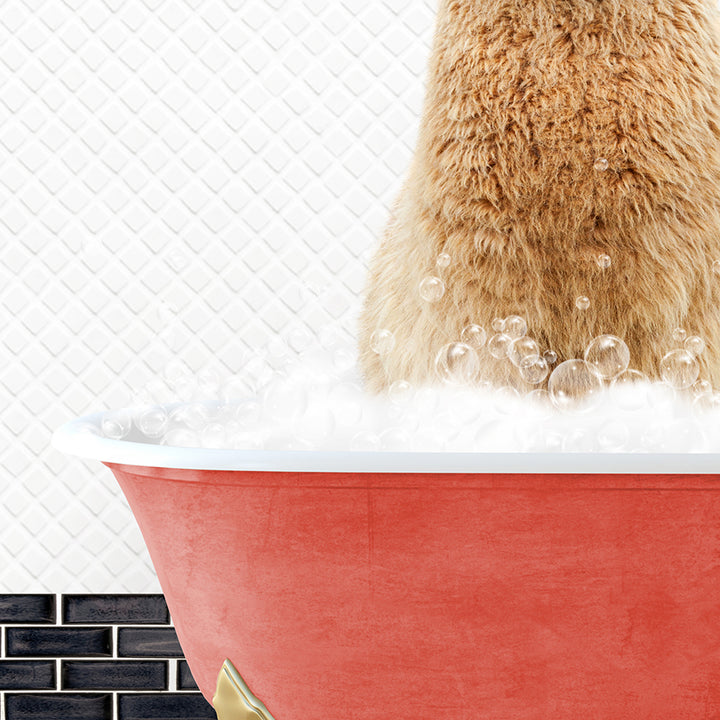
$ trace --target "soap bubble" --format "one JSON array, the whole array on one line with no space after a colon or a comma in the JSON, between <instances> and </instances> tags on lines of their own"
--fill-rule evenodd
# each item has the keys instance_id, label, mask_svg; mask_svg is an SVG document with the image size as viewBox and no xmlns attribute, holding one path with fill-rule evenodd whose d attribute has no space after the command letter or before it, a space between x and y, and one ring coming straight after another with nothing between
<instances>
[{"instance_id":1,"label":"soap bubble","mask_svg":"<svg viewBox=\"0 0 720 720\"><path fill-rule=\"evenodd\" d=\"M308 407L307 387L299 381L282 376L278 376L275 380L268 385L263 398L263 410L271 419L292 419L302 416Z\"/></svg>"},{"instance_id":2,"label":"soap bubble","mask_svg":"<svg viewBox=\"0 0 720 720\"><path fill-rule=\"evenodd\" d=\"M287 343L291 350L298 354L302 354L304 352L313 344L314 338L313 334L305 327L301 325L297 325L291 329L287 336Z\"/></svg>"},{"instance_id":3,"label":"soap bubble","mask_svg":"<svg viewBox=\"0 0 720 720\"><path fill-rule=\"evenodd\" d=\"M493 357L497 359L507 358L512 338L504 333L500 333L491 337L488 343L488 350Z\"/></svg>"},{"instance_id":4,"label":"soap bubble","mask_svg":"<svg viewBox=\"0 0 720 720\"><path fill-rule=\"evenodd\" d=\"M696 357L701 354L705 350L706 344L702 337L696 336L691 336L686 338L684 345L685 350L693 356Z\"/></svg>"},{"instance_id":5,"label":"soap bubble","mask_svg":"<svg viewBox=\"0 0 720 720\"><path fill-rule=\"evenodd\" d=\"M141 432L146 436L150 438L160 438L165 432L167 428L169 419L167 410L161 406L151 406L141 410L135 418L136 425Z\"/></svg>"},{"instance_id":6,"label":"soap bubble","mask_svg":"<svg viewBox=\"0 0 720 720\"><path fill-rule=\"evenodd\" d=\"M497 333L503 333L505 324L505 320L501 318L497 317L492 320L491 326L493 330Z\"/></svg>"},{"instance_id":7,"label":"soap bubble","mask_svg":"<svg viewBox=\"0 0 720 720\"><path fill-rule=\"evenodd\" d=\"M608 269L611 265L612 261L610 256L606 254L599 254L596 259L597 264L602 270Z\"/></svg>"},{"instance_id":8,"label":"soap bubble","mask_svg":"<svg viewBox=\"0 0 720 720\"><path fill-rule=\"evenodd\" d=\"M381 356L388 355L394 349L396 341L393 333L386 329L380 329L372 334L370 340L370 346L373 352Z\"/></svg>"},{"instance_id":9,"label":"soap bubble","mask_svg":"<svg viewBox=\"0 0 720 720\"><path fill-rule=\"evenodd\" d=\"M352 438L351 445L351 450L364 452L373 451L379 451L381 448L381 443L379 437L374 433L367 431L361 431Z\"/></svg>"},{"instance_id":10,"label":"soap bubble","mask_svg":"<svg viewBox=\"0 0 720 720\"><path fill-rule=\"evenodd\" d=\"M576 298L575 305L580 310L587 310L590 306L590 301L588 297L584 296L580 296Z\"/></svg>"},{"instance_id":11,"label":"soap bubble","mask_svg":"<svg viewBox=\"0 0 720 720\"><path fill-rule=\"evenodd\" d=\"M717 260L713 262L712 266L712 270L716 275L720 275L720 260Z\"/></svg>"},{"instance_id":12,"label":"soap bubble","mask_svg":"<svg viewBox=\"0 0 720 720\"><path fill-rule=\"evenodd\" d=\"M233 415L240 428L245 429L250 429L254 428L259 424L262 414L262 406L255 398L250 398L239 402L235 405Z\"/></svg>"},{"instance_id":13,"label":"soap bubble","mask_svg":"<svg viewBox=\"0 0 720 720\"><path fill-rule=\"evenodd\" d=\"M590 408L597 402L602 385L601 381L584 360L572 359L562 363L555 368L550 376L548 383L548 389L553 403L559 410L570 411Z\"/></svg>"},{"instance_id":14,"label":"soap bubble","mask_svg":"<svg viewBox=\"0 0 720 720\"><path fill-rule=\"evenodd\" d=\"M606 171L609 167L609 162L605 157L600 157L595 160L593 168L596 170L601 172Z\"/></svg>"},{"instance_id":15,"label":"soap bubble","mask_svg":"<svg viewBox=\"0 0 720 720\"><path fill-rule=\"evenodd\" d=\"M677 349L666 354L661 361L660 366L660 372L663 379L669 386L677 390L685 389L693 385L698 378L699 372L699 365L695 357L686 350Z\"/></svg>"},{"instance_id":16,"label":"soap bubble","mask_svg":"<svg viewBox=\"0 0 720 720\"><path fill-rule=\"evenodd\" d=\"M709 381L705 380L699 380L692 385L693 394L696 396L711 394L713 393L713 389L712 385Z\"/></svg>"},{"instance_id":17,"label":"soap bubble","mask_svg":"<svg viewBox=\"0 0 720 720\"><path fill-rule=\"evenodd\" d=\"M674 341L680 344L684 343L684 342L687 337L687 333L685 329L679 327L675 328L672 334L672 337Z\"/></svg>"},{"instance_id":18,"label":"soap bubble","mask_svg":"<svg viewBox=\"0 0 720 720\"><path fill-rule=\"evenodd\" d=\"M476 378L480 368L479 359L475 350L465 343L451 343L446 345L441 349L436 357L435 365L437 374L442 381L449 384L468 384L473 382Z\"/></svg>"},{"instance_id":19,"label":"soap bubble","mask_svg":"<svg viewBox=\"0 0 720 720\"><path fill-rule=\"evenodd\" d=\"M221 383L219 371L212 367L205 367L198 374L197 380L199 397L203 399L218 397Z\"/></svg>"},{"instance_id":20,"label":"soap bubble","mask_svg":"<svg viewBox=\"0 0 720 720\"><path fill-rule=\"evenodd\" d=\"M130 410L119 410L105 413L102 418L101 425L102 432L105 437L116 440L121 440L129 434L132 426L132 414Z\"/></svg>"},{"instance_id":21,"label":"soap bubble","mask_svg":"<svg viewBox=\"0 0 720 720\"><path fill-rule=\"evenodd\" d=\"M179 424L184 425L191 430L200 431L208 421L211 414L206 405L198 402L183 404L173 409L170 414L170 421Z\"/></svg>"},{"instance_id":22,"label":"soap bubble","mask_svg":"<svg viewBox=\"0 0 720 720\"><path fill-rule=\"evenodd\" d=\"M403 380L398 380L391 384L388 390L388 397L392 403L401 404L405 403L412 399L414 387L408 382Z\"/></svg>"},{"instance_id":23,"label":"soap bubble","mask_svg":"<svg viewBox=\"0 0 720 720\"><path fill-rule=\"evenodd\" d=\"M429 276L422 280L420 284L420 297L427 302L432 303L437 302L445 294L445 286L443 282L439 277L433 276Z\"/></svg>"},{"instance_id":24,"label":"soap bubble","mask_svg":"<svg viewBox=\"0 0 720 720\"><path fill-rule=\"evenodd\" d=\"M616 402L620 409L630 411L635 411L647 406L649 399L649 386L650 380L646 374L635 369L627 369L615 377L612 381L611 386L613 390Z\"/></svg>"},{"instance_id":25,"label":"soap bubble","mask_svg":"<svg viewBox=\"0 0 720 720\"><path fill-rule=\"evenodd\" d=\"M552 365L556 363L558 359L557 353L551 350L548 350L543 353L543 356L549 365Z\"/></svg>"},{"instance_id":26,"label":"soap bubble","mask_svg":"<svg viewBox=\"0 0 720 720\"><path fill-rule=\"evenodd\" d=\"M527 324L524 318L517 315L513 315L506 318L505 319L503 327L503 332L511 338L514 339L520 338L526 335L527 331Z\"/></svg>"},{"instance_id":27,"label":"soap bubble","mask_svg":"<svg viewBox=\"0 0 720 720\"><path fill-rule=\"evenodd\" d=\"M543 382L550 372L548 364L544 357L535 355L523 358L520 363L519 368L521 377L530 384L536 385Z\"/></svg>"},{"instance_id":28,"label":"soap bubble","mask_svg":"<svg viewBox=\"0 0 720 720\"><path fill-rule=\"evenodd\" d=\"M583 428L573 428L566 434L562 440L562 452L588 453L594 451L595 441L594 434Z\"/></svg>"},{"instance_id":29,"label":"soap bubble","mask_svg":"<svg viewBox=\"0 0 720 720\"><path fill-rule=\"evenodd\" d=\"M513 413L517 407L515 403L519 400L520 395L516 389L509 386L504 386L499 388L493 393L492 400L494 409L499 413L505 415Z\"/></svg>"},{"instance_id":30,"label":"soap bubble","mask_svg":"<svg viewBox=\"0 0 720 720\"><path fill-rule=\"evenodd\" d=\"M202 447L209 448L221 448L225 446L226 442L226 427L222 423L212 422L206 425L202 430L200 435Z\"/></svg>"},{"instance_id":31,"label":"soap bubble","mask_svg":"<svg viewBox=\"0 0 720 720\"><path fill-rule=\"evenodd\" d=\"M222 382L220 393L220 397L224 403L229 404L249 397L254 394L253 389L244 375L231 375Z\"/></svg>"},{"instance_id":32,"label":"soap bubble","mask_svg":"<svg viewBox=\"0 0 720 720\"><path fill-rule=\"evenodd\" d=\"M597 437L599 446L603 451L610 452L616 452L621 451L626 448L629 437L629 432L627 426L622 422L616 420L612 420L605 423L600 429Z\"/></svg>"},{"instance_id":33,"label":"soap bubble","mask_svg":"<svg viewBox=\"0 0 720 720\"><path fill-rule=\"evenodd\" d=\"M190 380L194 380L190 367L182 359L175 358L166 364L163 372L163 376L168 385L173 389L177 389L178 385L182 385Z\"/></svg>"},{"instance_id":34,"label":"soap bubble","mask_svg":"<svg viewBox=\"0 0 720 720\"><path fill-rule=\"evenodd\" d=\"M200 440L196 432L183 428L176 428L166 432L162 439L162 445L176 447L200 447L201 445Z\"/></svg>"},{"instance_id":35,"label":"soap bubble","mask_svg":"<svg viewBox=\"0 0 720 720\"><path fill-rule=\"evenodd\" d=\"M439 268L446 268L450 265L452 260L450 255L446 252L442 252L437 256L436 263Z\"/></svg>"},{"instance_id":36,"label":"soap bubble","mask_svg":"<svg viewBox=\"0 0 720 720\"><path fill-rule=\"evenodd\" d=\"M591 370L602 379L609 380L628 369L630 358L630 352L626 343L618 337L610 335L602 335L593 339L584 352L584 358Z\"/></svg>"},{"instance_id":37,"label":"soap bubble","mask_svg":"<svg viewBox=\"0 0 720 720\"><path fill-rule=\"evenodd\" d=\"M237 450L262 450L265 444L262 436L256 432L249 432L241 431L233 434L230 439L231 448Z\"/></svg>"},{"instance_id":38,"label":"soap bubble","mask_svg":"<svg viewBox=\"0 0 720 720\"><path fill-rule=\"evenodd\" d=\"M549 393L546 389L539 388L532 391L527 394L527 398L535 404L539 406L543 409L547 409L551 401Z\"/></svg>"},{"instance_id":39,"label":"soap bubble","mask_svg":"<svg viewBox=\"0 0 720 720\"><path fill-rule=\"evenodd\" d=\"M400 427L398 428L389 428L383 431L379 437L380 445L380 449L386 451L408 451L412 449L412 435L404 428Z\"/></svg>"},{"instance_id":40,"label":"soap bubble","mask_svg":"<svg viewBox=\"0 0 720 720\"><path fill-rule=\"evenodd\" d=\"M510 360L516 367L520 367L522 362L526 359L532 359L539 358L540 353L538 344L531 338L527 336L515 338L509 345L507 355Z\"/></svg>"},{"instance_id":41,"label":"soap bubble","mask_svg":"<svg viewBox=\"0 0 720 720\"><path fill-rule=\"evenodd\" d=\"M348 383L342 383L333 387L330 391L328 399L332 408L335 420L338 425L353 427L362 421L363 413L363 399L360 389Z\"/></svg>"},{"instance_id":42,"label":"soap bubble","mask_svg":"<svg viewBox=\"0 0 720 720\"><path fill-rule=\"evenodd\" d=\"M461 341L477 350L481 349L487 343L487 334L484 328L476 324L470 324L463 329L461 336Z\"/></svg>"}]
</instances>

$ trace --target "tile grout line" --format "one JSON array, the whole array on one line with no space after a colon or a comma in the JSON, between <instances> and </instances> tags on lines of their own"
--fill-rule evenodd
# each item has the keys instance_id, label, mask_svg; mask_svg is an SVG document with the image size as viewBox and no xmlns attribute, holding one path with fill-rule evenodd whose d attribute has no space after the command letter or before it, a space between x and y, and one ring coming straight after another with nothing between
<instances>
[{"instance_id":1,"label":"tile grout line","mask_svg":"<svg viewBox=\"0 0 720 720\"><path fill-rule=\"evenodd\" d=\"M168 677L167 690L170 692L176 692L177 690L178 663L177 659L170 659L168 665Z\"/></svg>"}]
</instances>

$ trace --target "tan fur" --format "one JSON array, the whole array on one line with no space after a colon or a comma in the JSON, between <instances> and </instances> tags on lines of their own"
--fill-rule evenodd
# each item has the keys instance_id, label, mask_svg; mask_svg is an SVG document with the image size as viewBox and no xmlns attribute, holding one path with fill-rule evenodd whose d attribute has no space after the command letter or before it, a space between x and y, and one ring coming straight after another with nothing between
<instances>
[{"instance_id":1,"label":"tan fur","mask_svg":"<svg viewBox=\"0 0 720 720\"><path fill-rule=\"evenodd\" d=\"M441 0L420 133L413 161L370 272L359 336L361 364L368 388L378 391L399 378L418 383L434 380L434 357L442 345L459 339L462 328L472 321L490 330L491 319L517 313L528 319L528 334L563 360L581 356L590 339L604 333L622 336L631 349L631 365L657 378L659 361L674 345L671 332L678 326L703 337L709 345L701 360L701 376L720 389L720 277L712 273L712 262L720 259L720 53L715 0ZM422 301L418 289L422 278L440 273L448 291L435 305ZM371 333L380 328L392 330L398 340L394 351L382 361L369 347ZM515 382L513 366L486 356L482 376L498 383ZM434 261L442 250L452 255L452 265L438 273ZM601 252L610 255L613 265L603 272L595 261ZM589 310L577 310L574 302L581 294L591 298ZM609 168L603 172L592 167L598 157L608 158Z\"/></svg>"}]
</instances>

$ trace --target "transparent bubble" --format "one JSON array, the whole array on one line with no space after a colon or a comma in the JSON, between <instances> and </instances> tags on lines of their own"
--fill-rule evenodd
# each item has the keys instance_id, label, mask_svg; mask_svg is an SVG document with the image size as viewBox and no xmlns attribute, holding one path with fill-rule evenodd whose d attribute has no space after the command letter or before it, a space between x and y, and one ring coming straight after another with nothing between
<instances>
[{"instance_id":1,"label":"transparent bubble","mask_svg":"<svg viewBox=\"0 0 720 720\"><path fill-rule=\"evenodd\" d=\"M560 410L569 411L589 409L594 406L599 398L602 385L600 378L593 372L584 360L572 359L564 362L557 366L551 374L548 383L548 389L553 404Z\"/></svg>"},{"instance_id":2,"label":"transparent bubble","mask_svg":"<svg viewBox=\"0 0 720 720\"><path fill-rule=\"evenodd\" d=\"M660 372L663 379L669 386L677 390L685 389L693 385L698 378L699 372L699 365L695 357L686 350L677 349L666 354L661 361L660 366Z\"/></svg>"},{"instance_id":3,"label":"transparent bubble","mask_svg":"<svg viewBox=\"0 0 720 720\"><path fill-rule=\"evenodd\" d=\"M692 385L693 394L696 396L704 395L713 393L713 389L712 385L709 381L705 380L699 380Z\"/></svg>"},{"instance_id":4,"label":"transparent bubble","mask_svg":"<svg viewBox=\"0 0 720 720\"><path fill-rule=\"evenodd\" d=\"M527 331L527 323L523 317L516 315L512 315L504 319L503 333L514 339L520 338L526 335Z\"/></svg>"},{"instance_id":5,"label":"transparent bubble","mask_svg":"<svg viewBox=\"0 0 720 720\"><path fill-rule=\"evenodd\" d=\"M363 401L361 391L352 385L346 383L342 383L333 387L329 394L329 402L331 407L337 424L343 426L355 426L360 423L363 417Z\"/></svg>"},{"instance_id":6,"label":"transparent bubble","mask_svg":"<svg viewBox=\"0 0 720 720\"><path fill-rule=\"evenodd\" d=\"M262 414L262 406L255 398L250 398L239 402L234 407L233 417L241 429L253 429L259 424Z\"/></svg>"},{"instance_id":7,"label":"transparent bubble","mask_svg":"<svg viewBox=\"0 0 720 720\"><path fill-rule=\"evenodd\" d=\"M616 377L621 373L628 369L630 360L630 352L626 343L618 337L610 335L602 335L593 339L584 352L584 358L591 370L602 379L609 380Z\"/></svg>"},{"instance_id":8,"label":"transparent bubble","mask_svg":"<svg viewBox=\"0 0 720 720\"><path fill-rule=\"evenodd\" d=\"M391 384L388 390L388 397L391 403L402 404L406 403L412 399L414 389L411 383L404 380L398 380Z\"/></svg>"},{"instance_id":9,"label":"transparent bubble","mask_svg":"<svg viewBox=\"0 0 720 720\"><path fill-rule=\"evenodd\" d=\"M519 393L516 389L509 386L502 386L493 392L492 397L492 403L494 408L499 414L506 415L513 414L517 407L516 404L520 397Z\"/></svg>"},{"instance_id":10,"label":"transparent bubble","mask_svg":"<svg viewBox=\"0 0 720 720\"><path fill-rule=\"evenodd\" d=\"M609 162L605 157L600 157L595 160L593 168L596 170L601 172L606 171L609 167Z\"/></svg>"},{"instance_id":11,"label":"transparent bubble","mask_svg":"<svg viewBox=\"0 0 720 720\"><path fill-rule=\"evenodd\" d=\"M620 409L630 411L635 411L647 406L649 401L649 385L650 381L647 375L640 371L633 369L627 369L615 377L612 381L611 386L613 389L616 403Z\"/></svg>"},{"instance_id":12,"label":"transparent bubble","mask_svg":"<svg viewBox=\"0 0 720 720\"><path fill-rule=\"evenodd\" d=\"M674 341L680 344L684 343L684 342L687 337L687 333L685 329L679 327L675 328L672 334L672 337Z\"/></svg>"},{"instance_id":13,"label":"transparent bubble","mask_svg":"<svg viewBox=\"0 0 720 720\"><path fill-rule=\"evenodd\" d=\"M524 381L534 385L542 383L548 375L550 371L548 364L545 358L540 356L534 356L526 357L521 361L519 366L520 374Z\"/></svg>"},{"instance_id":14,"label":"transparent bubble","mask_svg":"<svg viewBox=\"0 0 720 720\"><path fill-rule=\"evenodd\" d=\"M335 418L331 409L327 407L319 405L311 405L303 416L296 419L294 427L295 435L307 441L314 447L318 447L334 434L336 427Z\"/></svg>"},{"instance_id":15,"label":"transparent bubble","mask_svg":"<svg viewBox=\"0 0 720 720\"><path fill-rule=\"evenodd\" d=\"M684 345L685 350L695 357L699 355L706 349L706 344L702 337L696 336L691 336L686 338Z\"/></svg>"},{"instance_id":16,"label":"transparent bubble","mask_svg":"<svg viewBox=\"0 0 720 720\"><path fill-rule=\"evenodd\" d=\"M229 443L232 449L241 450L260 450L264 448L265 442L261 434L257 432L237 432L231 436Z\"/></svg>"},{"instance_id":17,"label":"transparent bubble","mask_svg":"<svg viewBox=\"0 0 720 720\"><path fill-rule=\"evenodd\" d=\"M712 266L712 270L716 275L720 275L720 260L717 260L713 262Z\"/></svg>"},{"instance_id":18,"label":"transparent bubble","mask_svg":"<svg viewBox=\"0 0 720 720\"><path fill-rule=\"evenodd\" d=\"M176 447L201 447L200 439L197 433L191 430L181 428L178 428L167 431L162 439L162 445Z\"/></svg>"},{"instance_id":19,"label":"transparent bubble","mask_svg":"<svg viewBox=\"0 0 720 720\"><path fill-rule=\"evenodd\" d=\"M174 423L184 425L188 428L195 431L200 431L209 420L211 414L207 406L201 403L186 403L173 409L170 414L170 420Z\"/></svg>"},{"instance_id":20,"label":"transparent bubble","mask_svg":"<svg viewBox=\"0 0 720 720\"><path fill-rule=\"evenodd\" d=\"M629 438L629 431L627 426L622 422L615 419L604 423L599 430L597 435L598 443L601 449L606 452L618 452L626 449Z\"/></svg>"},{"instance_id":21,"label":"transparent bubble","mask_svg":"<svg viewBox=\"0 0 720 720\"><path fill-rule=\"evenodd\" d=\"M697 395L694 399L692 404L695 411L700 412L714 412L720 410L720 392L713 392L709 393L702 393Z\"/></svg>"},{"instance_id":22,"label":"transparent bubble","mask_svg":"<svg viewBox=\"0 0 720 720\"><path fill-rule=\"evenodd\" d=\"M510 342L507 355L510 360L516 367L520 367L523 361L527 359L539 359L540 351L537 342L528 336L518 337Z\"/></svg>"},{"instance_id":23,"label":"transparent bubble","mask_svg":"<svg viewBox=\"0 0 720 720\"><path fill-rule=\"evenodd\" d=\"M220 397L224 403L228 404L237 402L253 395L253 389L247 377L242 375L232 375L225 379L222 383L220 391Z\"/></svg>"},{"instance_id":24,"label":"transparent bubble","mask_svg":"<svg viewBox=\"0 0 720 720\"><path fill-rule=\"evenodd\" d=\"M442 348L436 356L435 366L438 377L446 384L469 384L475 380L479 371L480 365L477 353L472 347L464 343L450 343Z\"/></svg>"},{"instance_id":25,"label":"transparent bubble","mask_svg":"<svg viewBox=\"0 0 720 720\"><path fill-rule=\"evenodd\" d=\"M502 359L507 358L512 338L504 333L498 333L490 338L488 342L488 350L493 357L497 359Z\"/></svg>"},{"instance_id":26,"label":"transparent bubble","mask_svg":"<svg viewBox=\"0 0 720 720\"><path fill-rule=\"evenodd\" d=\"M505 320L497 317L492 320L491 326L493 330L497 333L503 333L505 324Z\"/></svg>"},{"instance_id":27,"label":"transparent bubble","mask_svg":"<svg viewBox=\"0 0 720 720\"><path fill-rule=\"evenodd\" d=\"M487 334L484 328L476 324L470 324L463 329L461 336L461 341L477 350L481 349L487 343Z\"/></svg>"},{"instance_id":28,"label":"transparent bubble","mask_svg":"<svg viewBox=\"0 0 720 720\"><path fill-rule=\"evenodd\" d=\"M200 434L202 447L209 448L223 448L226 444L226 429L224 425L216 422L212 422L207 424L202 430Z\"/></svg>"},{"instance_id":29,"label":"transparent bubble","mask_svg":"<svg viewBox=\"0 0 720 720\"><path fill-rule=\"evenodd\" d=\"M380 438L374 433L367 431L362 431L353 436L350 447L352 451L379 451L381 448Z\"/></svg>"},{"instance_id":30,"label":"transparent bubble","mask_svg":"<svg viewBox=\"0 0 720 720\"><path fill-rule=\"evenodd\" d=\"M271 419L294 419L300 417L306 412L308 405L308 396L306 386L299 382L280 376L270 382L264 393L263 402L263 410Z\"/></svg>"},{"instance_id":31,"label":"transparent bubble","mask_svg":"<svg viewBox=\"0 0 720 720\"><path fill-rule=\"evenodd\" d=\"M294 352L298 354L301 354L310 348L313 344L315 337L311 331L303 326L296 326L290 330L290 331L287 335L286 341L289 348Z\"/></svg>"},{"instance_id":32,"label":"transparent bubble","mask_svg":"<svg viewBox=\"0 0 720 720\"><path fill-rule=\"evenodd\" d=\"M546 389L542 389L538 388L538 389L533 390L526 395L528 399L535 404L545 408L549 405L551 401L549 393Z\"/></svg>"},{"instance_id":33,"label":"transparent bubble","mask_svg":"<svg viewBox=\"0 0 720 720\"><path fill-rule=\"evenodd\" d=\"M178 358L174 358L168 362L163 371L163 376L165 380L170 387L175 388L177 384L187 380L188 378L192 377L192 371L186 362Z\"/></svg>"},{"instance_id":34,"label":"transparent bubble","mask_svg":"<svg viewBox=\"0 0 720 720\"><path fill-rule=\"evenodd\" d=\"M437 258L436 263L439 268L447 268L451 264L452 260L451 256L445 252L441 252Z\"/></svg>"},{"instance_id":35,"label":"transparent bubble","mask_svg":"<svg viewBox=\"0 0 720 720\"><path fill-rule=\"evenodd\" d=\"M558 358L557 353L551 350L548 350L543 353L543 356L549 365L553 365L557 362Z\"/></svg>"},{"instance_id":36,"label":"transparent bubble","mask_svg":"<svg viewBox=\"0 0 720 720\"><path fill-rule=\"evenodd\" d=\"M422 280L419 290L421 298L427 302L432 303L436 302L441 299L445 292L445 286L443 282L439 277L433 276L429 276Z\"/></svg>"},{"instance_id":37,"label":"transparent bubble","mask_svg":"<svg viewBox=\"0 0 720 720\"><path fill-rule=\"evenodd\" d=\"M580 296L576 298L575 304L578 309L583 311L589 308L591 303L589 298L585 296Z\"/></svg>"},{"instance_id":38,"label":"transparent bubble","mask_svg":"<svg viewBox=\"0 0 720 720\"><path fill-rule=\"evenodd\" d=\"M356 354L350 350L345 348L337 348L332 354L332 362L333 368L338 374L343 374L355 367L357 360Z\"/></svg>"},{"instance_id":39,"label":"transparent bubble","mask_svg":"<svg viewBox=\"0 0 720 720\"><path fill-rule=\"evenodd\" d=\"M584 428L575 427L565 434L562 440L562 452L586 453L591 452L595 449L595 439L594 434Z\"/></svg>"},{"instance_id":40,"label":"transparent bubble","mask_svg":"<svg viewBox=\"0 0 720 720\"><path fill-rule=\"evenodd\" d=\"M135 418L136 425L141 432L146 436L150 438L160 438L167 430L169 418L167 410L161 406L151 406L142 410Z\"/></svg>"},{"instance_id":41,"label":"transparent bubble","mask_svg":"<svg viewBox=\"0 0 720 720\"><path fill-rule=\"evenodd\" d=\"M606 254L599 254L596 259L597 265L603 270L607 269L611 266L612 262L611 257Z\"/></svg>"},{"instance_id":42,"label":"transparent bubble","mask_svg":"<svg viewBox=\"0 0 720 720\"><path fill-rule=\"evenodd\" d=\"M380 449L386 451L395 451L397 452L408 451L412 449L413 441L411 434L404 428L389 428L381 433L379 437L380 445Z\"/></svg>"},{"instance_id":43,"label":"transparent bubble","mask_svg":"<svg viewBox=\"0 0 720 720\"><path fill-rule=\"evenodd\" d=\"M198 393L201 398L216 398L220 391L221 381L219 372L214 367L204 367L198 374L197 379Z\"/></svg>"},{"instance_id":44,"label":"transparent bubble","mask_svg":"<svg viewBox=\"0 0 720 720\"><path fill-rule=\"evenodd\" d=\"M386 329L380 329L372 334L370 340L370 346L373 352L381 356L386 356L394 349L396 341L393 333Z\"/></svg>"},{"instance_id":45,"label":"transparent bubble","mask_svg":"<svg viewBox=\"0 0 720 720\"><path fill-rule=\"evenodd\" d=\"M129 433L132 427L132 413L128 410L119 410L105 413L102 418L101 425L102 433L105 437L116 440L120 440L126 437Z\"/></svg>"}]
</instances>

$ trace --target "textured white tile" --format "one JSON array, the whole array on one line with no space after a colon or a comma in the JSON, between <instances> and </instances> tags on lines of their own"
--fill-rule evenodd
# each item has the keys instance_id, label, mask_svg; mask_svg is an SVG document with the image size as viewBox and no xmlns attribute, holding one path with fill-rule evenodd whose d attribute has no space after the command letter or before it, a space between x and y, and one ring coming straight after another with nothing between
<instances>
[{"instance_id":1,"label":"textured white tile","mask_svg":"<svg viewBox=\"0 0 720 720\"><path fill-rule=\"evenodd\" d=\"M334 324L352 332L366 253L375 244L414 147L435 5L434 0L305 0L294 2L259 0L134 0L127 2L100 0L0 2L0 444L0 591L156 592L159 588L135 522L107 468L65 457L48 447L52 429L75 415L129 401L131 388L143 385L176 354L197 370L215 358L225 372L238 372L247 349L260 346L299 319L317 331Z\"/></svg>"}]
</instances>

